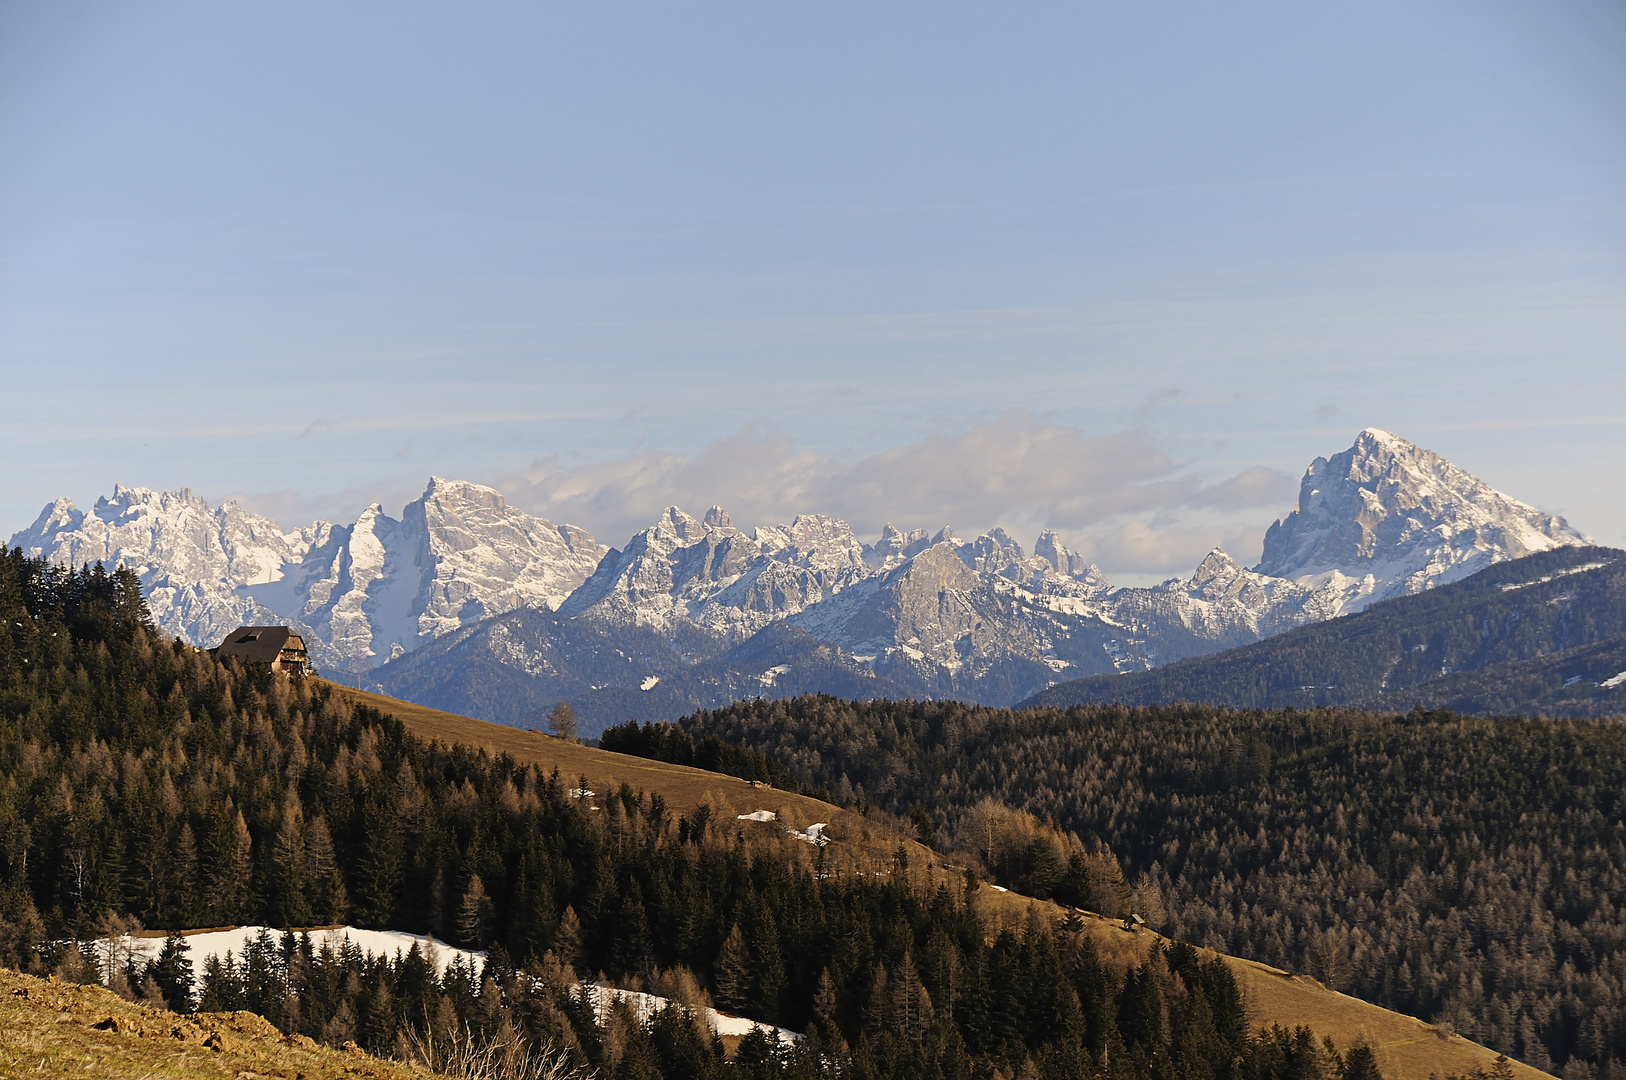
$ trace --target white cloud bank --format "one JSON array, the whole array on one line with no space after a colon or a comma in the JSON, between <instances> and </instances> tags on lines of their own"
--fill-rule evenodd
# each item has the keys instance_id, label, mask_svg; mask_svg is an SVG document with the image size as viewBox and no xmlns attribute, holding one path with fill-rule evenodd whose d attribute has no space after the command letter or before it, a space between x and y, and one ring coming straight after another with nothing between
<instances>
[{"instance_id":1,"label":"white cloud bank","mask_svg":"<svg viewBox=\"0 0 1626 1080\"><path fill-rule=\"evenodd\" d=\"M623 459L568 467L553 457L495 482L514 504L557 521L578 524L615 547L652 522L661 509L674 503L695 513L721 504L741 527L787 521L799 513L824 513L844 518L863 536L872 536L888 521L901 528L952 526L962 536L1003 524L1027 545L1039 528L1053 528L1110 572L1156 574L1188 572L1210 546L1258 543L1260 508L1286 510L1296 490L1293 477L1258 466L1214 483L1174 463L1140 428L1095 436L1070 426L1046 423L1026 411L1011 411L991 422L938 434L855 460L796 448L788 437L754 426L688 454L652 449ZM1246 523L1221 518L1250 510Z\"/></svg>"}]
</instances>

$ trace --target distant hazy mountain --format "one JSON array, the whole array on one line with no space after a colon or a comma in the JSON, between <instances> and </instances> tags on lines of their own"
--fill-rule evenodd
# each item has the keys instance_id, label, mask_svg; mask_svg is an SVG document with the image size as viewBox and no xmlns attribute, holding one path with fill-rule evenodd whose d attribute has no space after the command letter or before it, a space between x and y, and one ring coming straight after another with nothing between
<instances>
[{"instance_id":1,"label":"distant hazy mountain","mask_svg":"<svg viewBox=\"0 0 1626 1080\"><path fill-rule=\"evenodd\" d=\"M198 644L213 644L240 622L286 620L304 631L318 665L419 701L495 719L521 721L560 700L573 700L586 716L652 718L737 697L821 690L850 696L911 695L1011 704L1064 680L1137 671L1249 643L1465 576L1490 563L1588 541L1567 524L1497 492L1430 452L1370 428L1346 452L1311 463L1296 508L1269 530L1260 566L1248 570L1217 549L1189 576L1149 588L1113 588L1098 569L1046 531L1029 554L1001 529L964 542L948 528L900 530L888 525L867 545L840 519L814 514L745 532L718 506L698 518L672 506L619 550L606 549L585 532L516 511L490 488L435 478L397 522L370 506L350 526L321 522L290 532L233 504L214 509L187 494L119 488L87 515L60 499L10 543L61 561L126 563L141 575L162 628Z\"/></svg>"},{"instance_id":2,"label":"distant hazy mountain","mask_svg":"<svg viewBox=\"0 0 1626 1080\"><path fill-rule=\"evenodd\" d=\"M1415 705L1469 712L1581 716L1626 715L1626 550L1570 546L1505 563L1421 594L1377 603L1356 614L1299 629L1257 643L1131 675L1081 679L1051 687L1021 704L1051 706L1102 703L1149 705L1183 700L1241 708L1348 706L1405 711Z\"/></svg>"}]
</instances>

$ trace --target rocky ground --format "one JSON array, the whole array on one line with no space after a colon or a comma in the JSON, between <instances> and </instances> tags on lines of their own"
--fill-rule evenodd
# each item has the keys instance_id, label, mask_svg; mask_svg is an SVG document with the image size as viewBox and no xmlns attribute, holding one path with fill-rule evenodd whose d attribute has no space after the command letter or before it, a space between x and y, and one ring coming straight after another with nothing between
<instances>
[{"instance_id":1,"label":"rocky ground","mask_svg":"<svg viewBox=\"0 0 1626 1080\"><path fill-rule=\"evenodd\" d=\"M138 1078L142 1080L275 1077L290 1080L327 1080L342 1077L370 1077L382 1080L420 1080L430 1075L426 1070L372 1058L350 1044L341 1051L322 1046L301 1035L285 1036L262 1017L246 1012L182 1015L129 1002L98 986L83 986L0 969L0 1075Z\"/></svg>"}]
</instances>

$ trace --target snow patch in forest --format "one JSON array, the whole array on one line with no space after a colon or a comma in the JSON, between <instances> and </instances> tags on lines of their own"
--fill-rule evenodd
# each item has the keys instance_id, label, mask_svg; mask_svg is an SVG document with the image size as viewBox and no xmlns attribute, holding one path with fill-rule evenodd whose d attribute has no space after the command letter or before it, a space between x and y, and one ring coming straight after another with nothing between
<instances>
[{"instance_id":1,"label":"snow patch in forest","mask_svg":"<svg viewBox=\"0 0 1626 1080\"><path fill-rule=\"evenodd\" d=\"M587 995L595 1010L595 1018L601 1025L607 1022L613 1005L618 1001L625 1002L641 1023L649 1023L659 1011L671 1003L669 999L645 993L605 986L594 983L581 983L578 988ZM753 1031L760 1031L775 1037L781 1045L792 1045L805 1037L791 1029L775 1027L765 1023L720 1012L708 1007L705 1011L705 1019L709 1027L720 1035L731 1037L743 1037Z\"/></svg>"},{"instance_id":2,"label":"snow patch in forest","mask_svg":"<svg viewBox=\"0 0 1626 1080\"><path fill-rule=\"evenodd\" d=\"M415 944L440 977L459 958L475 974L483 970L486 952L453 947L432 937L396 931L369 930L347 926L309 931L313 948L319 952L326 945L337 955L349 942L367 956L393 958L406 955ZM281 955L283 932L258 925L197 932L183 932L188 950L186 957L194 971L194 986L200 993L207 961L212 957L240 962L248 945L266 932L273 952ZM598 1021L603 1024L616 1000L626 1001L641 1022L647 1022L670 1001L654 995L583 982L576 987L590 998ZM705 1020L721 1036L742 1037L757 1029L776 1037L781 1044L791 1045L804 1037L794 1031L707 1008ZM158 959L166 939L162 936L117 938L117 956L131 955L149 961ZM96 944L103 958L109 943L105 938Z\"/></svg>"},{"instance_id":3,"label":"snow patch in forest","mask_svg":"<svg viewBox=\"0 0 1626 1080\"><path fill-rule=\"evenodd\" d=\"M309 931L313 946L318 952L327 944L336 953L342 950L348 940L368 956L394 957L398 953L405 956L415 944L426 959L434 965L437 975L442 975L455 959L460 958L477 970L484 965L485 952L456 948L430 937L401 932L342 927ZM187 957L194 970L194 985L201 988L206 962L212 956L224 960L229 952L234 961L240 961L247 945L263 932L268 932L274 949L281 951L282 931L259 926L245 926L225 929L186 933ZM144 937L119 939L119 949L148 960L155 960L164 948L165 937ZM105 949L105 939L98 947Z\"/></svg>"},{"instance_id":4,"label":"snow patch in forest","mask_svg":"<svg viewBox=\"0 0 1626 1080\"><path fill-rule=\"evenodd\" d=\"M821 846L828 843L830 838L825 834L830 824L826 823L815 823L800 831L793 829L787 830L792 837L814 845Z\"/></svg>"}]
</instances>

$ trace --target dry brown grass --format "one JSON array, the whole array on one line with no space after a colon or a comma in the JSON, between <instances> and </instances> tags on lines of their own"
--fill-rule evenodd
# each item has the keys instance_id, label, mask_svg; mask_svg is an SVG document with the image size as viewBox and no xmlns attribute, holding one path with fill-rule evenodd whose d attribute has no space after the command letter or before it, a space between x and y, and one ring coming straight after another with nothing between
<instances>
[{"instance_id":1,"label":"dry brown grass","mask_svg":"<svg viewBox=\"0 0 1626 1080\"><path fill-rule=\"evenodd\" d=\"M830 823L832 836L852 854L863 853L862 862L889 865L898 844L904 844L913 865L923 867L940 857L914 840L912 828L873 809L868 816L801 795L694 768L613 753L535 732L465 717L334 684L328 684L342 699L366 705L396 717L416 736L449 744L460 743L510 755L521 764L536 764L549 773L556 768L573 789L582 776L600 799L624 783L637 791L662 795L674 817L705 803L713 807L713 821L723 826L740 814L770 809L786 825L802 828L817 822ZM739 827L749 830L754 823L740 822Z\"/></svg>"},{"instance_id":2,"label":"dry brown grass","mask_svg":"<svg viewBox=\"0 0 1626 1080\"><path fill-rule=\"evenodd\" d=\"M1384 1075L1392 1080L1428 1080L1430 1075L1466 1074L1478 1070L1489 1071L1497 1054L1458 1035L1449 1035L1417 1019L1332 990L1308 976L1297 976L1258 962L1226 956L1244 993L1250 1018L1255 1025L1309 1026L1319 1036L1330 1036L1342 1051L1362 1041L1374 1048ZM1153 945L1168 940L1149 930L1128 931L1120 920L1079 911L1085 925L1081 933L1088 934L1107 963L1119 969L1144 962ZM985 888L976 893L983 917L993 926L1020 926L1030 918L1030 910L1052 923L1065 917L1069 909L1013 893L1001 893ZM1547 1074L1516 1061L1512 1063L1516 1080L1552 1080ZM1205 949L1199 951L1205 959L1221 955Z\"/></svg>"},{"instance_id":3,"label":"dry brown grass","mask_svg":"<svg viewBox=\"0 0 1626 1080\"><path fill-rule=\"evenodd\" d=\"M178 1080L273 1077L294 1080L335 1080L342 1077L369 1077L381 1080L426 1080L431 1074L419 1068L375 1059L356 1049L333 1050L302 1036L284 1036L264 1019L246 1012L181 1015L124 1001L101 987L76 985L0 969L0 1077L56 1076Z\"/></svg>"},{"instance_id":4,"label":"dry brown grass","mask_svg":"<svg viewBox=\"0 0 1626 1080\"><path fill-rule=\"evenodd\" d=\"M573 781L583 774L597 793L624 782L641 791L661 794L676 814L705 802L730 815L760 809L776 810L787 823L802 826L819 821L831 822L846 867L873 873L886 873L899 842L909 851L912 877L958 882L964 871L943 863L941 857L908 838L903 824L876 814L872 819L798 794L751 787L747 782L700 770L606 752L537 733L451 714L333 684L334 693L393 715L420 737L483 747L560 772ZM1250 1015L1256 1024L1307 1025L1345 1049L1363 1039L1375 1048L1384 1074L1392 1080L1418 1080L1489 1069L1496 1055L1484 1047L1409 1017L1330 990L1308 976L1298 976L1255 962L1227 956L1247 997ZM1118 920L1082 912L1086 928L1106 962L1119 969L1142 962L1154 943L1165 940L1149 930L1130 934ZM1003 926L1021 927L1033 911L1052 924L1066 915L1066 908L986 887L976 892L979 909L993 933ZM1518 1080L1541 1080L1549 1075L1516 1062L1512 1065Z\"/></svg>"}]
</instances>

